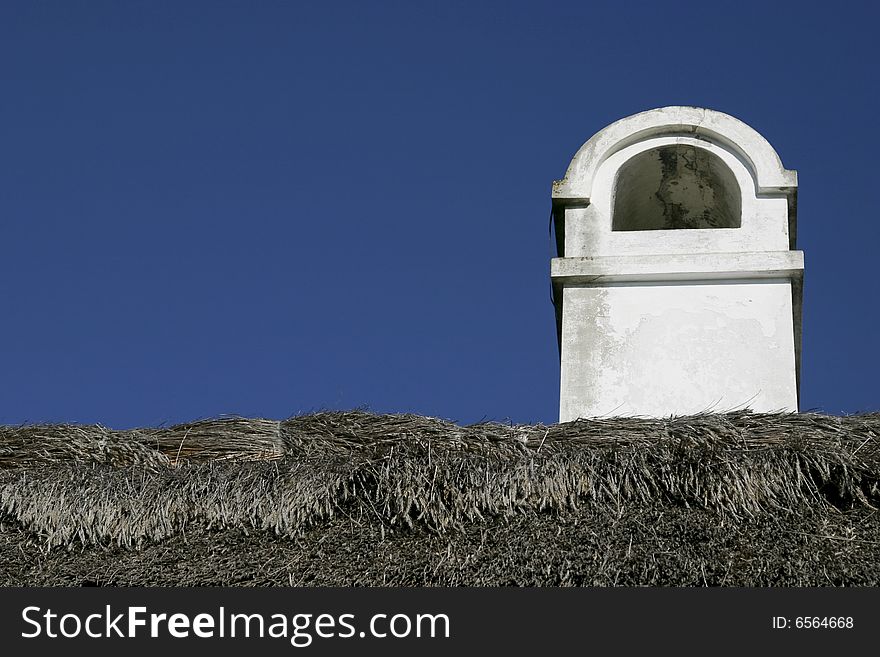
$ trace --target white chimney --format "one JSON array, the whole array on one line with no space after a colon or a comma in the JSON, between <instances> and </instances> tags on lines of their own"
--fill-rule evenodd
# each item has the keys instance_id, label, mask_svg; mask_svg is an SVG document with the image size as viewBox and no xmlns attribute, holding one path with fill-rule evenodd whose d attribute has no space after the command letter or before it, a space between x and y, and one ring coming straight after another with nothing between
<instances>
[{"instance_id":1,"label":"white chimney","mask_svg":"<svg viewBox=\"0 0 880 657\"><path fill-rule=\"evenodd\" d=\"M553 212L559 257L550 262L561 359L560 422L595 416L663 416L748 408L760 412L798 410L803 253L795 250L797 175L783 166L777 153L759 133L730 115L702 108L678 106L652 110L622 119L598 132L577 151L563 179L553 184Z\"/></svg>"}]
</instances>

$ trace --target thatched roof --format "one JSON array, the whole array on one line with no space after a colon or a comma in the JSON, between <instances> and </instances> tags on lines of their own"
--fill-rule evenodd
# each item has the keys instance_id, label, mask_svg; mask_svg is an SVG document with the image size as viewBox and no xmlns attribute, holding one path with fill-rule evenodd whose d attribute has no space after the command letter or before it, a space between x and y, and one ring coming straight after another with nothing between
<instances>
[{"instance_id":1,"label":"thatched roof","mask_svg":"<svg viewBox=\"0 0 880 657\"><path fill-rule=\"evenodd\" d=\"M513 426L491 423L464 427L432 418L352 412L307 414L280 422L235 418L201 421L169 428L116 431L97 426L44 425L0 428L0 584L9 585L290 585L880 585L880 414L839 417L810 414L710 414L665 420L603 419L548 426Z\"/></svg>"}]
</instances>

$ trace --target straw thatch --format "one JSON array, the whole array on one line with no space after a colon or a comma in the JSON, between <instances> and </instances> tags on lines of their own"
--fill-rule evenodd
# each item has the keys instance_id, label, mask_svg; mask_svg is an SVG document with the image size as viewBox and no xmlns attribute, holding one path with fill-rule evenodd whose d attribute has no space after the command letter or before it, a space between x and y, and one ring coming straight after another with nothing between
<instances>
[{"instance_id":1,"label":"straw thatch","mask_svg":"<svg viewBox=\"0 0 880 657\"><path fill-rule=\"evenodd\" d=\"M838 417L815 414L709 414L660 420L614 418L545 426L515 426L493 423L465 426L413 415L378 415L355 411L306 415L281 421L222 418L161 429L115 431L96 426L29 426L0 428L0 583L7 585L107 584L536 585L780 585L880 584L880 418L880 414Z\"/></svg>"}]
</instances>

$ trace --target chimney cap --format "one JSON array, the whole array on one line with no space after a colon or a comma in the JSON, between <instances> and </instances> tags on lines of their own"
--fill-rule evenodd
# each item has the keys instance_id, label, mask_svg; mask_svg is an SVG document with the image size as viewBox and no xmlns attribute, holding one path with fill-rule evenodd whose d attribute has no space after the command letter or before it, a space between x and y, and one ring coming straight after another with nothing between
<instances>
[{"instance_id":1,"label":"chimney cap","mask_svg":"<svg viewBox=\"0 0 880 657\"><path fill-rule=\"evenodd\" d=\"M732 152L745 164L754 181L756 194L781 193L792 194L797 186L797 172L785 169L777 152L763 136L742 121L722 112L691 106L669 106L646 111L623 118L602 129L581 146L571 161L564 178L553 183L552 196L554 202L589 203L591 196L594 177L598 168L606 159L627 146L658 136L686 136L714 143Z\"/></svg>"}]
</instances>

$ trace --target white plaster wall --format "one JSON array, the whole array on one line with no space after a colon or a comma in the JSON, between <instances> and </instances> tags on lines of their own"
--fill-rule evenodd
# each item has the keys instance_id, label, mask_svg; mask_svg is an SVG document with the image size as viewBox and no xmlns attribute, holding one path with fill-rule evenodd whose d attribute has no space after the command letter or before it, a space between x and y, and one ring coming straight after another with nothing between
<instances>
[{"instance_id":1,"label":"white plaster wall","mask_svg":"<svg viewBox=\"0 0 880 657\"><path fill-rule=\"evenodd\" d=\"M563 295L560 421L599 416L663 416L745 408L764 412L797 410L791 280L782 278L761 280L697 281L662 283L607 283L601 286L566 286Z\"/></svg>"}]
</instances>

